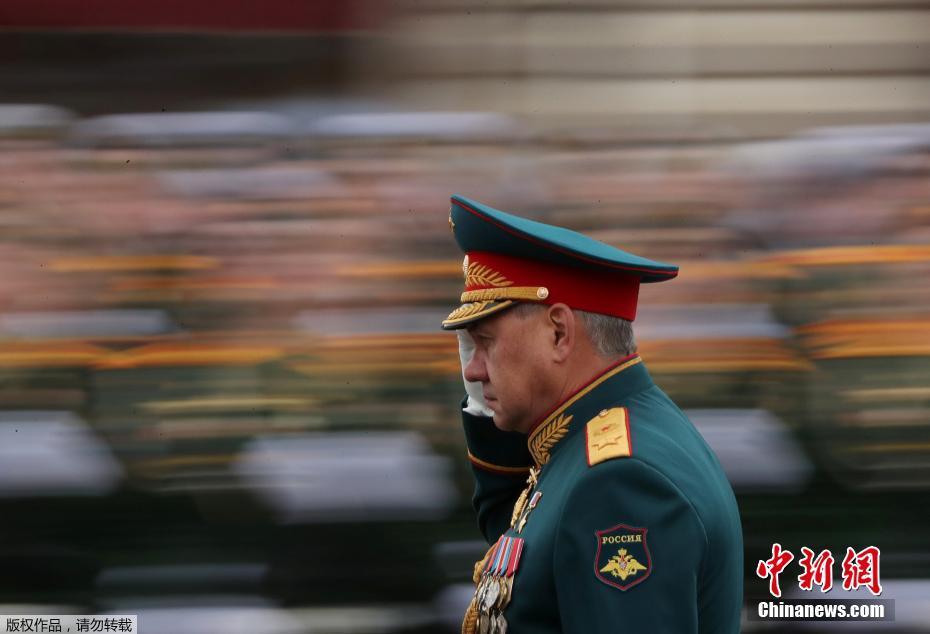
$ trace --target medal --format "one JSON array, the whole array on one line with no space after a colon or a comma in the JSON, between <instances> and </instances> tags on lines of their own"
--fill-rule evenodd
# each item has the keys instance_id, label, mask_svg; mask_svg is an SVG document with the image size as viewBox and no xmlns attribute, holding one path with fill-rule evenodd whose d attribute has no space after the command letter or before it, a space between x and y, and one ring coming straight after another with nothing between
<instances>
[{"instance_id":1,"label":"medal","mask_svg":"<svg viewBox=\"0 0 930 634\"><path fill-rule=\"evenodd\" d=\"M499 561L503 555L503 542L506 538L502 536L494 545L486 559L487 563L482 572L482 577L478 587L478 605L483 612L487 613L491 604L488 599L488 594L490 590L491 580Z\"/></svg>"},{"instance_id":2,"label":"medal","mask_svg":"<svg viewBox=\"0 0 930 634\"><path fill-rule=\"evenodd\" d=\"M507 622L505 618L502 613L498 613L495 626L496 624L495 630L496 634L506 634L508 626Z\"/></svg>"},{"instance_id":3,"label":"medal","mask_svg":"<svg viewBox=\"0 0 930 634\"><path fill-rule=\"evenodd\" d=\"M497 601L500 595L500 586L497 578L491 578L490 580L485 602L486 610L490 610L491 608L496 606Z\"/></svg>"},{"instance_id":4,"label":"medal","mask_svg":"<svg viewBox=\"0 0 930 634\"><path fill-rule=\"evenodd\" d=\"M509 603L510 599L509 586L506 578L497 578L500 585L500 589L499 598L497 604L497 608L502 611Z\"/></svg>"},{"instance_id":5,"label":"medal","mask_svg":"<svg viewBox=\"0 0 930 634\"><path fill-rule=\"evenodd\" d=\"M462 634L506 634L508 624L502 613L511 602L514 576L518 568L524 545L524 538L503 534L482 561L475 571L477 586L473 597L465 616L462 629ZM526 502L530 509L537 504L541 493L537 492ZM534 473L529 480L534 481Z\"/></svg>"},{"instance_id":6,"label":"medal","mask_svg":"<svg viewBox=\"0 0 930 634\"><path fill-rule=\"evenodd\" d=\"M507 588L506 579L499 577L495 579L498 586L497 597L494 607L499 610L503 610L505 606L509 603L509 597L507 593Z\"/></svg>"},{"instance_id":7,"label":"medal","mask_svg":"<svg viewBox=\"0 0 930 634\"><path fill-rule=\"evenodd\" d=\"M491 596L491 589L492 581L488 577L485 581L481 599L479 605L481 610L485 615L489 614L492 605Z\"/></svg>"}]
</instances>

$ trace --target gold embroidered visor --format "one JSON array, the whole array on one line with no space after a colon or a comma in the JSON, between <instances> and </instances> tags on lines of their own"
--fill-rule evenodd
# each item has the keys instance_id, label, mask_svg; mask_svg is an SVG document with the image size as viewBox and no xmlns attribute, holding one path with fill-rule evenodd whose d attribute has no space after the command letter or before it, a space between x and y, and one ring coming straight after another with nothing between
<instances>
[{"instance_id":1,"label":"gold embroidered visor","mask_svg":"<svg viewBox=\"0 0 930 634\"><path fill-rule=\"evenodd\" d=\"M470 302L464 304L450 313L448 317L442 322L442 327L447 330L457 329L472 322L503 310L515 304L512 300L507 300L503 301L492 301Z\"/></svg>"},{"instance_id":2,"label":"gold embroidered visor","mask_svg":"<svg viewBox=\"0 0 930 634\"><path fill-rule=\"evenodd\" d=\"M478 256L498 266L502 264L501 258L488 254L470 254L465 256L463 263L463 272L465 279L465 291L460 295L461 306L452 311L442 323L443 329L455 329L487 316L501 311L511 306L517 301L544 301L548 296L548 289L540 286L515 286L513 281L491 265L478 261Z\"/></svg>"}]
</instances>

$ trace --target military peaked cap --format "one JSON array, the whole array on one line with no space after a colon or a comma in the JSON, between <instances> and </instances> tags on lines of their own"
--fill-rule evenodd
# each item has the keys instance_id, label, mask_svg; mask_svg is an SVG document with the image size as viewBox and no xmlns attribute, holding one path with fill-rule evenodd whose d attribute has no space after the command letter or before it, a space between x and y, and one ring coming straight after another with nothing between
<instances>
[{"instance_id":1,"label":"military peaked cap","mask_svg":"<svg viewBox=\"0 0 930 634\"><path fill-rule=\"evenodd\" d=\"M443 328L449 330L461 328L472 322L505 309L520 301L547 304L563 303L576 309L634 320L640 284L666 281L678 275L678 267L637 256L568 229L531 220L500 211L455 194L451 200L449 223L459 246L465 254L463 265L465 289L460 298L462 304L441 323Z\"/></svg>"}]
</instances>

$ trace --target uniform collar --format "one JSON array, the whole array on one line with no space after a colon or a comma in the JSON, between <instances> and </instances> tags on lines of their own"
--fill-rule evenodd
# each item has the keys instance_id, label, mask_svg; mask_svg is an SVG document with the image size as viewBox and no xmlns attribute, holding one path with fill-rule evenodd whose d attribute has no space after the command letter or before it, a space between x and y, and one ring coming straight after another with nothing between
<instances>
[{"instance_id":1,"label":"uniform collar","mask_svg":"<svg viewBox=\"0 0 930 634\"><path fill-rule=\"evenodd\" d=\"M528 439L528 446L537 468L546 464L560 442L583 428L585 423L596 415L600 410L617 405L633 394L647 389L653 385L651 378L639 354L634 354L622 359L593 378L565 400L539 422L530 433Z\"/></svg>"}]
</instances>

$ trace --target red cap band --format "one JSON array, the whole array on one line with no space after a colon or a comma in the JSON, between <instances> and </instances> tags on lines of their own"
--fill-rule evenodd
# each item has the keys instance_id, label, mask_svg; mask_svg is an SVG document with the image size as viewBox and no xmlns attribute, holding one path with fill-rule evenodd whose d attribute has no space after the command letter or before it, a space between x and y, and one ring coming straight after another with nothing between
<instances>
[{"instance_id":1,"label":"red cap band","mask_svg":"<svg viewBox=\"0 0 930 634\"><path fill-rule=\"evenodd\" d=\"M575 309L618 317L631 321L635 319L640 280L638 276L604 268L590 268L559 265L487 252L476 251L468 253L469 271L478 265L483 265L509 282L503 287L546 287L549 295L537 301L548 305L563 303ZM500 278L495 278L496 283L486 282L479 278L473 277L467 280L465 291L474 291L501 287Z\"/></svg>"}]
</instances>

